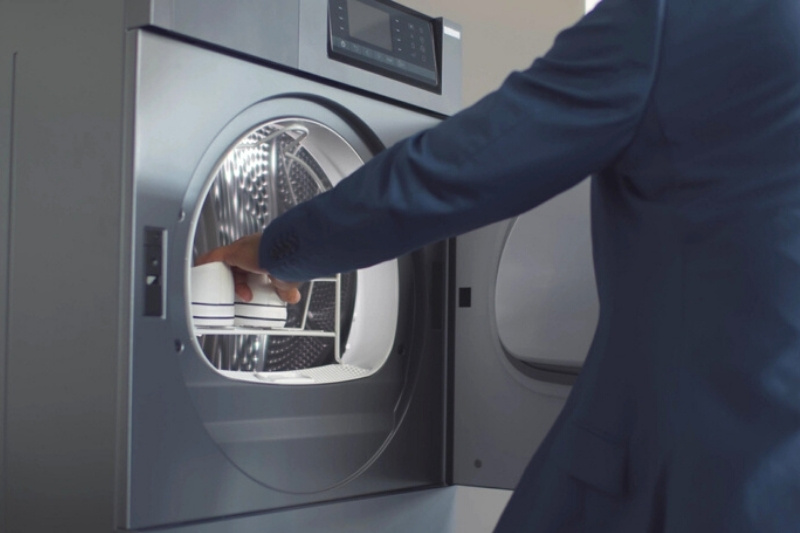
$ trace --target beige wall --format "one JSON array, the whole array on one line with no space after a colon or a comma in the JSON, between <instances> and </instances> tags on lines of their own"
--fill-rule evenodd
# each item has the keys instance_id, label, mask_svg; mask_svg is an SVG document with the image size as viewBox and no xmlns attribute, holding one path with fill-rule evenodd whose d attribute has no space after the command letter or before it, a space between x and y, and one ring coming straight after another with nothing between
<instances>
[{"instance_id":1,"label":"beige wall","mask_svg":"<svg viewBox=\"0 0 800 533\"><path fill-rule=\"evenodd\" d=\"M398 0L402 4L434 17L442 16L462 25L464 64L464 106L469 105L498 86L511 70L527 68L534 59L547 51L558 31L578 20L585 8L585 0Z\"/></svg>"}]
</instances>

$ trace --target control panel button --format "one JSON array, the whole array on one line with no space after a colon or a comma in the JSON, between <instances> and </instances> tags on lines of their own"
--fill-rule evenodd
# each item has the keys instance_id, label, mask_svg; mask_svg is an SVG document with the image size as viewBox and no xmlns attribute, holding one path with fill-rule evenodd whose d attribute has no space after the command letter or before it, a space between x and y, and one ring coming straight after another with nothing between
<instances>
[{"instance_id":1,"label":"control panel button","mask_svg":"<svg viewBox=\"0 0 800 533\"><path fill-rule=\"evenodd\" d=\"M329 26L330 30L329 53L335 59L337 55L350 64L382 74L389 75L387 71L395 74L400 79L416 85L422 83L420 86L438 86L438 71L433 53L434 49L433 25L430 20L423 16L402 12L391 6L391 2L359 0L329 0ZM352 28L350 16L355 16L352 10L357 8L356 4L366 4L371 10L379 9L388 15L380 28L373 28L373 34ZM374 31L383 31L380 39ZM387 45L391 45L391 49L387 50Z\"/></svg>"}]
</instances>

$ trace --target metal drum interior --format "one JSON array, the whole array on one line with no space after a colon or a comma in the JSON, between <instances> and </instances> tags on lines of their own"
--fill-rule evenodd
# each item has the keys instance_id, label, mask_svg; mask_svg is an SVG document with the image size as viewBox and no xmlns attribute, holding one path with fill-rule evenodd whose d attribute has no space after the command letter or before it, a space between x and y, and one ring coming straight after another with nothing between
<instances>
[{"instance_id":1,"label":"metal drum interior","mask_svg":"<svg viewBox=\"0 0 800 533\"><path fill-rule=\"evenodd\" d=\"M204 199L197 214L192 249L193 259L214 248L232 243L238 238L263 230L272 220L293 207L327 190L364 162L346 140L322 123L302 118L282 118L263 123L239 138L221 159L209 180ZM301 303L287 306L287 319L284 327L268 330L256 328L206 329L194 327L202 351L212 367L230 377L239 378L245 376L273 383L297 384L347 380L370 374L378 365L368 357L357 356L359 364L343 366L342 353L346 348L356 308L359 273L351 272L331 278L313 280L301 285Z\"/></svg>"}]
</instances>

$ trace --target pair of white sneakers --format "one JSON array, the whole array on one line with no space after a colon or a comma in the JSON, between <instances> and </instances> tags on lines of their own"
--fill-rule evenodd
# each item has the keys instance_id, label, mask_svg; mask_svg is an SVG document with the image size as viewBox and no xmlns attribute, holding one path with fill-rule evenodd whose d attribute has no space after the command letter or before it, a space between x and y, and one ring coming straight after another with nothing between
<instances>
[{"instance_id":1,"label":"pair of white sneakers","mask_svg":"<svg viewBox=\"0 0 800 533\"><path fill-rule=\"evenodd\" d=\"M285 326L287 315L286 303L281 300L266 275L260 274L248 274L248 283L253 295L251 302L245 302L235 295L233 274L229 266L221 262L215 262L193 267L191 273L191 312L195 327L242 327L266 329L281 328Z\"/></svg>"}]
</instances>

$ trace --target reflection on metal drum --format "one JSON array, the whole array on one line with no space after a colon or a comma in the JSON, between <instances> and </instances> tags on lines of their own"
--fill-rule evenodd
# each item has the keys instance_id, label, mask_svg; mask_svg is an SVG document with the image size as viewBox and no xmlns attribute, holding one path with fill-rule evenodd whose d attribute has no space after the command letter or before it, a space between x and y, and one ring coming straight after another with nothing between
<instances>
[{"instance_id":1,"label":"reflection on metal drum","mask_svg":"<svg viewBox=\"0 0 800 533\"><path fill-rule=\"evenodd\" d=\"M195 257L218 246L228 245L240 237L261 231L275 218L293 207L332 187L331 179L341 179L340 175L327 177L332 168L325 169L327 157L337 157L337 151L353 152L342 139L340 146L331 146L319 140L321 135L327 142L335 136L323 125L305 119L278 119L261 125L240 139L223 157L217 167L198 222L194 245ZM252 372L271 371L287 371L316 367L336 362L335 343L345 341L354 308L356 285L356 273L347 273L334 283L326 283L321 280L305 283L301 288L302 299L300 304L288 306L285 329L315 332L331 332L330 336L312 335L267 335L254 330L251 334L203 334L201 345L209 361L219 370ZM341 311L339 328L335 327L335 317ZM342 331L345 339L336 337ZM315 156L315 152L326 156Z\"/></svg>"}]
</instances>

